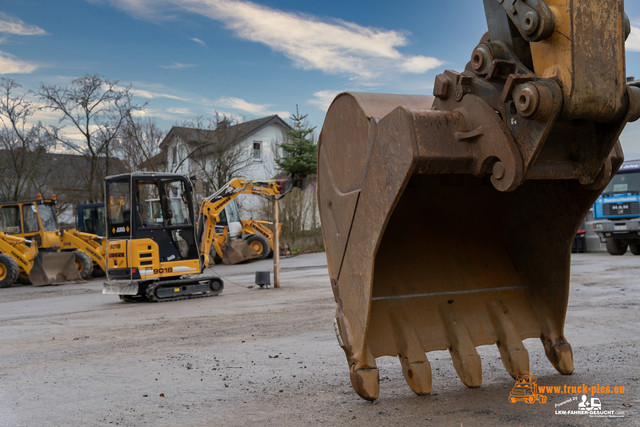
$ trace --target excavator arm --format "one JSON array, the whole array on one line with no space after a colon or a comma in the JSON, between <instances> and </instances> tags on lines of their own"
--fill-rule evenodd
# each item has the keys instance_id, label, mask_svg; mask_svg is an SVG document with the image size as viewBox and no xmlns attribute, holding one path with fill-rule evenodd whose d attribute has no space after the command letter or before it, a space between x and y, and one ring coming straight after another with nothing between
<instances>
[{"instance_id":1,"label":"excavator arm","mask_svg":"<svg viewBox=\"0 0 640 427\"><path fill-rule=\"evenodd\" d=\"M226 235L218 235L215 231L215 224L220 221L220 214L226 206L241 194L250 194L270 198L275 197L282 194L282 186L275 181L252 181L248 179L234 179L226 184L217 192L203 200L200 209L199 224L200 252L203 257L203 263L206 268L215 264L210 255L212 245L220 258L224 257L222 246L228 239ZM235 248L227 247L235 253L231 257L244 260L255 255L249 247L239 242ZM228 233L226 227L224 233Z\"/></svg>"},{"instance_id":2,"label":"excavator arm","mask_svg":"<svg viewBox=\"0 0 640 427\"><path fill-rule=\"evenodd\" d=\"M573 373L572 349L563 332L568 299L571 243L582 219L622 163L623 155L618 139L626 123L640 118L640 89L626 85L625 43L630 27L621 0L484 0L488 31L473 52L464 72L446 71L436 77L432 96L347 93L339 94L330 107L318 142L318 199L331 283L337 305L335 331L347 358L352 385L361 398L374 401L380 392L377 356L398 356L408 386L418 395L432 392L432 373L426 352L448 349L461 382L472 388L482 385L482 367L476 346L496 344L505 368L513 378L529 370L529 355L521 340L539 337L550 362L562 374Z\"/></svg>"}]
</instances>

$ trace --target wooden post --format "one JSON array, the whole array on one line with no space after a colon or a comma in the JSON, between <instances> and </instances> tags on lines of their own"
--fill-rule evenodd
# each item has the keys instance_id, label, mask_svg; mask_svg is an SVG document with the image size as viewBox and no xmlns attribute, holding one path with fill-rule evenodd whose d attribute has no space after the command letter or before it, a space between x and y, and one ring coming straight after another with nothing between
<instances>
[{"instance_id":1,"label":"wooden post","mask_svg":"<svg viewBox=\"0 0 640 427\"><path fill-rule=\"evenodd\" d=\"M273 249L274 271L274 287L279 289L280 285L280 259L279 236L279 202L277 198L274 198L274 234Z\"/></svg>"}]
</instances>

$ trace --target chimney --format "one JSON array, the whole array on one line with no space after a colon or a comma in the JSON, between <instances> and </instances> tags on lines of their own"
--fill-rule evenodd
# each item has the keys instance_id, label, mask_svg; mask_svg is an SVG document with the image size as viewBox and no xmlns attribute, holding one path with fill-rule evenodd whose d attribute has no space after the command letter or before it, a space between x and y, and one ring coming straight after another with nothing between
<instances>
[{"instance_id":1,"label":"chimney","mask_svg":"<svg viewBox=\"0 0 640 427\"><path fill-rule=\"evenodd\" d=\"M218 121L217 125L217 129L225 130L229 128L230 124L229 120L226 118L221 119L223 120Z\"/></svg>"}]
</instances>

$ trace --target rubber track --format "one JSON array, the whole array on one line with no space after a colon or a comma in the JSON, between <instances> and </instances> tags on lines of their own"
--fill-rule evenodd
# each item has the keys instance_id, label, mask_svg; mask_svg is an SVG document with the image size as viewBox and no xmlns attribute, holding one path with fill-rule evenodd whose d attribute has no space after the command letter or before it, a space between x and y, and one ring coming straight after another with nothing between
<instances>
[{"instance_id":1,"label":"rubber track","mask_svg":"<svg viewBox=\"0 0 640 427\"><path fill-rule=\"evenodd\" d=\"M165 302L203 298L210 297L219 295L224 290L224 284L218 276L210 276L208 277L203 277L195 279L192 278L167 281L156 282L155 286L149 285L146 290L145 295L147 299L152 302ZM177 297L161 298L157 298L154 291L158 286L162 285L163 288L166 285L178 285L192 284L211 279L220 279L222 283L222 288L217 292L211 292L206 294L188 295L182 295Z\"/></svg>"}]
</instances>

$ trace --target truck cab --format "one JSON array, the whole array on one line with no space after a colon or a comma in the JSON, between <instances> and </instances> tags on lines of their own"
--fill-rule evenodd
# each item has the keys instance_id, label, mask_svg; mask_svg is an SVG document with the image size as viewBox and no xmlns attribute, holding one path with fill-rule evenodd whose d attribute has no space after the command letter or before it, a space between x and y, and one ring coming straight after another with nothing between
<instances>
[{"instance_id":1,"label":"truck cab","mask_svg":"<svg viewBox=\"0 0 640 427\"><path fill-rule=\"evenodd\" d=\"M77 206L77 224L80 231L101 236L106 236L105 221L105 213L104 202L101 203L83 204Z\"/></svg>"},{"instance_id":2,"label":"truck cab","mask_svg":"<svg viewBox=\"0 0 640 427\"><path fill-rule=\"evenodd\" d=\"M624 162L618 172L604 190L597 200L593 207L594 217L593 228L602 242L606 243L607 251L612 255L623 255L629 248L634 255L640 255L640 161Z\"/></svg>"}]
</instances>

